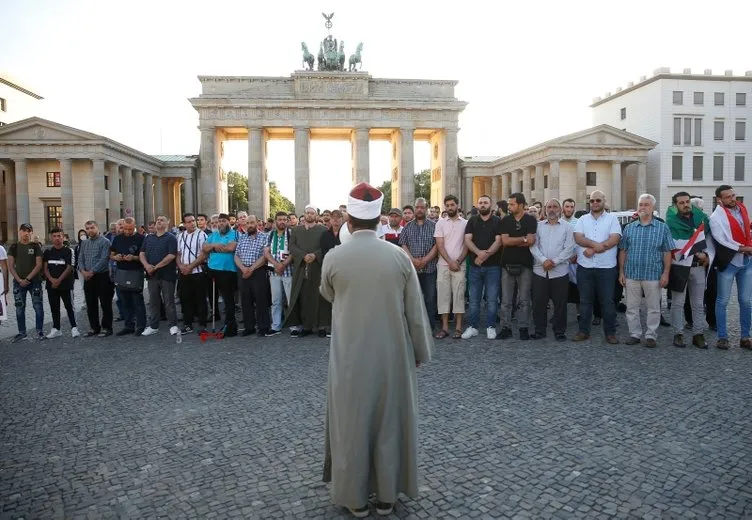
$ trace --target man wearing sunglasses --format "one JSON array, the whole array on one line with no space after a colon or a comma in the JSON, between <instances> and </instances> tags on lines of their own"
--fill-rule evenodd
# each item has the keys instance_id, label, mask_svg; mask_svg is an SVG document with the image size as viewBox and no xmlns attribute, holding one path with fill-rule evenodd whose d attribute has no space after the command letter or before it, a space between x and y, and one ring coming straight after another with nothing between
<instances>
[{"instance_id":1,"label":"man wearing sunglasses","mask_svg":"<svg viewBox=\"0 0 752 520\"><path fill-rule=\"evenodd\" d=\"M613 214L605 212L605 193L595 190L590 196L590 213L583 215L576 224L574 236L577 246L577 281L580 297L580 310L579 331L573 338L574 342L585 341L589 339L594 300L596 295L602 307L603 324L606 341L610 344L618 344L616 333L616 310L614 300L614 290L618 272L617 263L617 249L622 233L619 221Z\"/></svg>"}]
</instances>

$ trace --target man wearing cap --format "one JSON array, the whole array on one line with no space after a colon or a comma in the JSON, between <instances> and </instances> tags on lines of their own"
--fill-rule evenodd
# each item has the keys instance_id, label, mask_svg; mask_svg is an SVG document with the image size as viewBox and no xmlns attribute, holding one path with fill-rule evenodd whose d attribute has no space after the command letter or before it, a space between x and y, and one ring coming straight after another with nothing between
<instances>
[{"instance_id":1,"label":"man wearing cap","mask_svg":"<svg viewBox=\"0 0 752 520\"><path fill-rule=\"evenodd\" d=\"M421 362L430 361L433 344L429 319L421 298L421 289L416 271L406 254L378 239L376 233L383 194L368 184L362 183L353 188L348 199L349 225L353 238L327 253L322 270L320 292L325 299L333 303L332 338L330 348L325 445L324 481L332 483L331 502L347 507L354 516L361 518L369 516L369 494L375 492L377 514L391 514L399 492L414 498L418 493L417 432L417 388L416 369ZM378 326L387 323L389 327Z\"/></svg>"},{"instance_id":2,"label":"man wearing cap","mask_svg":"<svg viewBox=\"0 0 752 520\"><path fill-rule=\"evenodd\" d=\"M389 223L383 227L384 240L393 244L399 245L399 237L404 228L401 226L402 212L399 208L392 208L389 210L388 217Z\"/></svg>"},{"instance_id":3,"label":"man wearing cap","mask_svg":"<svg viewBox=\"0 0 752 520\"><path fill-rule=\"evenodd\" d=\"M30 292L36 320L35 322L38 339L45 340L43 331L44 315L42 289L42 281L43 255L41 246L37 242L32 242L31 238L33 231L31 224L26 223L19 226L19 241L11 245L8 254L8 269L13 279L13 291L15 302L18 333L13 339L13 343L27 338L26 329L26 295Z\"/></svg>"},{"instance_id":4,"label":"man wearing cap","mask_svg":"<svg viewBox=\"0 0 752 520\"><path fill-rule=\"evenodd\" d=\"M303 337L311 334L316 328L320 337L326 337L326 330L322 327L319 314L320 308L320 297L318 290L321 274L322 257L321 241L327 227L317 224L318 214L317 208L311 205L306 205L303 225L297 227L292 230L290 241L290 250L293 260L293 281L291 303L285 325L294 327L291 333L292 337Z\"/></svg>"}]
</instances>

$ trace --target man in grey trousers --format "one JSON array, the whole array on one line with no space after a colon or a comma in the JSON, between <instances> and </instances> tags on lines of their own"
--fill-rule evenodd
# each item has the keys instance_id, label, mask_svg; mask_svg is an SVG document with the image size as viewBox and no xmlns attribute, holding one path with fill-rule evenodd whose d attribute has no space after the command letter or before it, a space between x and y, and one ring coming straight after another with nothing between
<instances>
[{"instance_id":1,"label":"man in grey trousers","mask_svg":"<svg viewBox=\"0 0 752 520\"><path fill-rule=\"evenodd\" d=\"M164 216L159 216L155 222L156 233L145 236L140 255L140 259L146 272L148 282L149 302L149 324L141 335L146 336L152 335L158 332L160 316L160 303L164 304L171 335L181 334L177 324L176 304L174 296L177 277L176 261L177 251L177 240L175 236L168 232L169 220Z\"/></svg>"}]
</instances>

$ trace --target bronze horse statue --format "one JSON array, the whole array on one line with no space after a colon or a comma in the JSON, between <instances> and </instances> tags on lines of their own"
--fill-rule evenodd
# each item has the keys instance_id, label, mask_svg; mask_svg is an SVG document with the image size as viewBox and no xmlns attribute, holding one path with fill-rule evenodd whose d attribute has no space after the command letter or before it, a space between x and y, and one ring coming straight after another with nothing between
<instances>
[{"instance_id":1,"label":"bronze horse statue","mask_svg":"<svg viewBox=\"0 0 752 520\"><path fill-rule=\"evenodd\" d=\"M349 57L349 71L357 71L358 69L357 65L360 64L362 70L361 52L363 48L363 44L362 42L357 45L356 52Z\"/></svg>"},{"instance_id":2,"label":"bronze horse statue","mask_svg":"<svg viewBox=\"0 0 752 520\"><path fill-rule=\"evenodd\" d=\"M310 53L305 42L301 42L303 54L303 64L304 70L312 71L314 64L314 54ZM307 69L306 67L307 64Z\"/></svg>"}]
</instances>

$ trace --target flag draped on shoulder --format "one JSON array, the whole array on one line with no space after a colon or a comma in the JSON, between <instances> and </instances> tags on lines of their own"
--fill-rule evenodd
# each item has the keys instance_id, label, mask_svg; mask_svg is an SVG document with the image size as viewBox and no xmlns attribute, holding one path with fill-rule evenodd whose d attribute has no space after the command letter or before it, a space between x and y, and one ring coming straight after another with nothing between
<instances>
[{"instance_id":1,"label":"flag draped on shoulder","mask_svg":"<svg viewBox=\"0 0 752 520\"><path fill-rule=\"evenodd\" d=\"M689 221L680 217L676 206L672 206L667 210L666 217L666 221L676 245L676 249L672 250L673 263L678 265L691 266L694 254L700 252L707 252L710 247L711 241L709 240L710 230L707 217L703 211L694 207L692 209L692 220L695 227L691 226Z\"/></svg>"}]
</instances>

